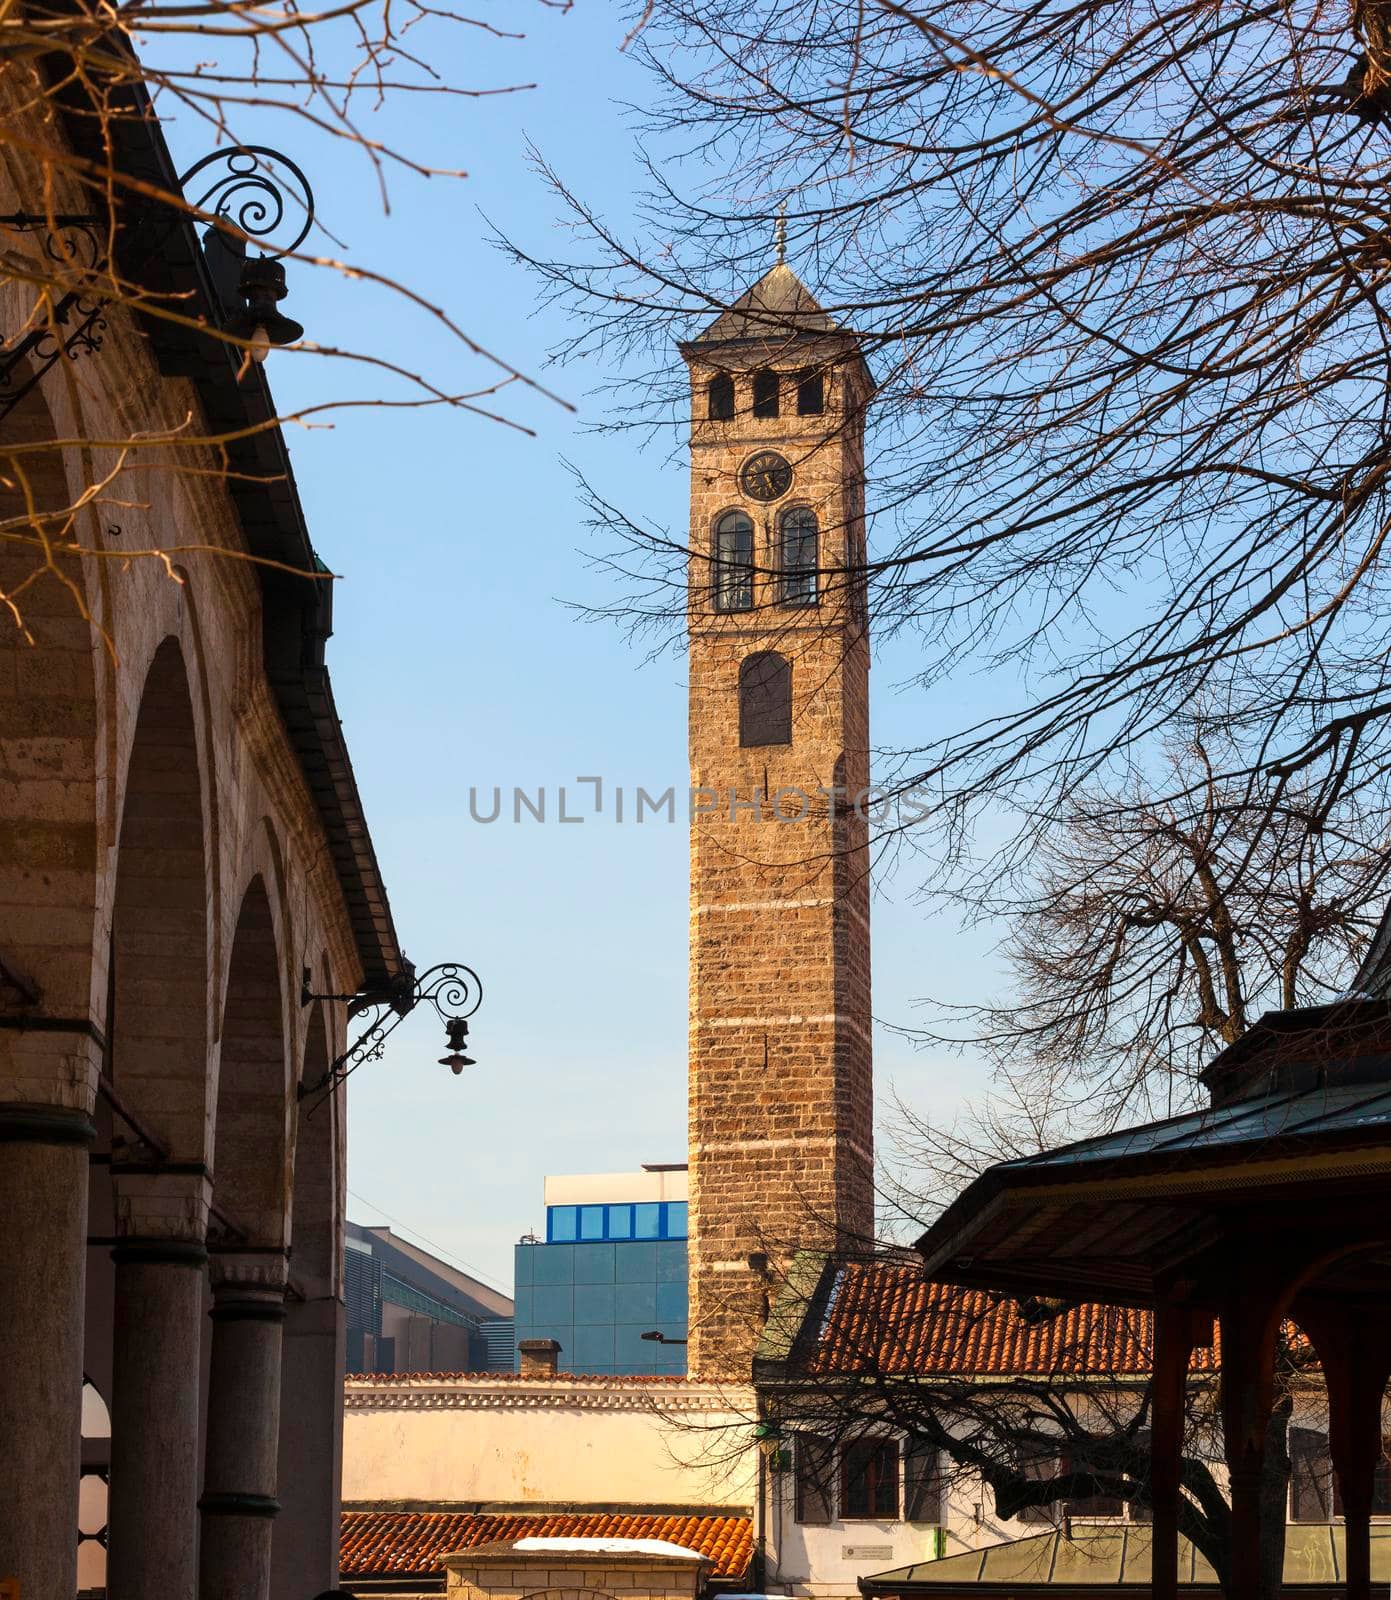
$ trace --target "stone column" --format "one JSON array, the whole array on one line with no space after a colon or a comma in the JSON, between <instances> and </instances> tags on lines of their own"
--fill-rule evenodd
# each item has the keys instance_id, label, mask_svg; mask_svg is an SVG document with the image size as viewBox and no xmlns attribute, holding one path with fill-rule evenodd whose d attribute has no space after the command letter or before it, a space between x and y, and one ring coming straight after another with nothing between
<instances>
[{"instance_id":1,"label":"stone column","mask_svg":"<svg viewBox=\"0 0 1391 1600\"><path fill-rule=\"evenodd\" d=\"M286 1260L283 1250L221 1254L212 1258L213 1322L204 1489L201 1501L200 1600L269 1600L273 1519L280 1508L276 1498L282 1341L285 1314Z\"/></svg>"},{"instance_id":2,"label":"stone column","mask_svg":"<svg viewBox=\"0 0 1391 1600\"><path fill-rule=\"evenodd\" d=\"M111 1491L108 1530L108 1594L111 1600L146 1600L155 1593L168 1600L196 1600L197 1489L199 1474L200 1351L204 1289L205 1243L210 1184L203 1172L121 1171L113 1171L118 1243L112 1252L115 1268L113 1340Z\"/></svg>"},{"instance_id":3,"label":"stone column","mask_svg":"<svg viewBox=\"0 0 1391 1600\"><path fill-rule=\"evenodd\" d=\"M79 1480L89 1148L96 1134L88 1110L58 1105L0 1102L0 1396L0 1579L16 1578L23 1600L70 1600L76 1589L77 1497Z\"/></svg>"},{"instance_id":4,"label":"stone column","mask_svg":"<svg viewBox=\"0 0 1391 1600\"><path fill-rule=\"evenodd\" d=\"M334 1294L319 1298L288 1302L283 1345L279 1463L279 1493L282 1509L273 1526L272 1589L273 1600L301 1600L334 1588L338 1581L346 1321L344 1303Z\"/></svg>"}]
</instances>

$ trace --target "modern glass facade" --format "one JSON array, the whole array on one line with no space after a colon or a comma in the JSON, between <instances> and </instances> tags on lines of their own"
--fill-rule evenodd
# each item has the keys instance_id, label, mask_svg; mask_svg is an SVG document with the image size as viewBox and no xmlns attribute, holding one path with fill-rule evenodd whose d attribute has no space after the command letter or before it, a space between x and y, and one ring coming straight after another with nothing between
<instances>
[{"instance_id":1,"label":"modern glass facade","mask_svg":"<svg viewBox=\"0 0 1391 1600\"><path fill-rule=\"evenodd\" d=\"M686 1239L688 1230L688 1207L686 1201L551 1205L547 1207L547 1243L612 1240L616 1241Z\"/></svg>"},{"instance_id":2,"label":"modern glass facade","mask_svg":"<svg viewBox=\"0 0 1391 1600\"><path fill-rule=\"evenodd\" d=\"M515 1251L516 1339L554 1339L561 1345L560 1370L589 1374L684 1374L686 1367L685 1342L665 1344L641 1339L644 1332L659 1331L668 1339L684 1341L688 1335L687 1243L685 1237L639 1238L614 1237L517 1245ZM577 1210L555 1206L552 1211Z\"/></svg>"},{"instance_id":3,"label":"modern glass facade","mask_svg":"<svg viewBox=\"0 0 1391 1600\"><path fill-rule=\"evenodd\" d=\"M545 1239L522 1241L515 1250L516 1339L553 1339L560 1344L559 1368L570 1373L604 1375L652 1374L681 1375L686 1371L688 1184L685 1164L652 1164L634 1172L546 1177L545 1184ZM641 1337L660 1332L666 1342Z\"/></svg>"}]
</instances>

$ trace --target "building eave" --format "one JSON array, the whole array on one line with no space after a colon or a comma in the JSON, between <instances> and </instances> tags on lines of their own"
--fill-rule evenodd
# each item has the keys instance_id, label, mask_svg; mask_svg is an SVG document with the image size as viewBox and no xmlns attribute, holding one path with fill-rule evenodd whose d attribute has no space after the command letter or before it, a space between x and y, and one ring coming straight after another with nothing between
<instances>
[{"instance_id":1,"label":"building eave","mask_svg":"<svg viewBox=\"0 0 1391 1600\"><path fill-rule=\"evenodd\" d=\"M226 489L255 565L263 602L263 666L324 833L361 969L361 986L368 992L383 992L405 964L325 664L325 645L332 631L332 582L314 550L273 399L260 366L241 375L242 354L223 341L160 317L137 312L137 323L149 340L161 374L190 379L212 432L228 436ZM180 313L216 325L221 313L192 218L178 217L153 260L132 238L140 230L127 227L117 238L117 261L126 276L160 294L178 294ZM112 163L123 176L167 193L180 193L178 178L161 126L142 85L131 90L130 106L108 120ZM91 145L98 129L80 114L68 119L73 146L97 162L105 157ZM276 562L295 570L276 571L261 562Z\"/></svg>"}]
</instances>

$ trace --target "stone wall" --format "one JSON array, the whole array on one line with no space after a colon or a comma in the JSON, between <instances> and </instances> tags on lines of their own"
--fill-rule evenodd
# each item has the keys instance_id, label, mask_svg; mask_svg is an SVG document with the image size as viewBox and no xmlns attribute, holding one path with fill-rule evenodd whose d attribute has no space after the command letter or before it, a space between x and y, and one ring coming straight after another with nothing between
<instances>
[{"instance_id":1,"label":"stone wall","mask_svg":"<svg viewBox=\"0 0 1391 1600\"><path fill-rule=\"evenodd\" d=\"M597 1600L606 1595L628 1600L693 1600L701 1591L710 1563L693 1553L685 1557L646 1554L588 1553L556 1550L530 1551L499 1547L494 1554L485 1547L445 1557L449 1600L531 1600L544 1595L545 1600Z\"/></svg>"}]
</instances>

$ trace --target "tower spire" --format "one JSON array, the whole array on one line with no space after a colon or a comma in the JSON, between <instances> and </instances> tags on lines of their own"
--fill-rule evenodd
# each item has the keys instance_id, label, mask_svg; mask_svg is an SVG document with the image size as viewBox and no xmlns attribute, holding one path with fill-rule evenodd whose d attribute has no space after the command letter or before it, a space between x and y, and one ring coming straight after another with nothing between
<instances>
[{"instance_id":1,"label":"tower spire","mask_svg":"<svg viewBox=\"0 0 1391 1600\"><path fill-rule=\"evenodd\" d=\"M776 261L777 265L784 265L786 258L786 199L779 208L775 224L775 241Z\"/></svg>"}]
</instances>

